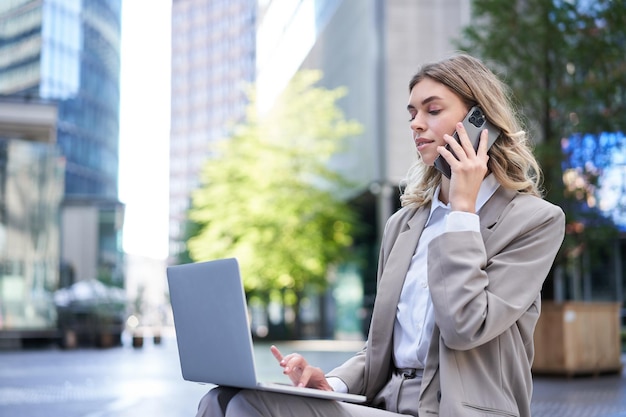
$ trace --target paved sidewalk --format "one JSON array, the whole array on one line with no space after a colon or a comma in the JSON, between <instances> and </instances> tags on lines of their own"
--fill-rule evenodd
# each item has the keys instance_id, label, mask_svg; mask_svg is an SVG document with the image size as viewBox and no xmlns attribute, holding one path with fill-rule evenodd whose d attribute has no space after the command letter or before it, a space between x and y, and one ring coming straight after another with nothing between
<instances>
[{"instance_id":1,"label":"paved sidewalk","mask_svg":"<svg viewBox=\"0 0 626 417\"><path fill-rule=\"evenodd\" d=\"M0 351L0 416L58 417L129 417L148 415L155 417L194 417L199 399L212 387L182 380L175 338L165 336L160 346L148 341L141 349L133 349L127 339L124 346L108 349L81 349L64 351L57 348L17 351ZM626 374L571 378L555 377L535 377L535 397L532 404L533 417L626 417ZM362 347L364 342L302 341L277 343L283 353L298 352L305 354L309 361L327 371L342 363ZM288 382L269 350L269 343L260 343L255 346L256 363L260 379L281 382Z\"/></svg>"},{"instance_id":2,"label":"paved sidewalk","mask_svg":"<svg viewBox=\"0 0 626 417\"><path fill-rule=\"evenodd\" d=\"M564 377L557 377L535 376L534 394L532 405L533 417L626 417L626 373L623 369L621 374L590 376L582 376L570 378ZM626 362L626 357L622 355L622 363Z\"/></svg>"}]
</instances>

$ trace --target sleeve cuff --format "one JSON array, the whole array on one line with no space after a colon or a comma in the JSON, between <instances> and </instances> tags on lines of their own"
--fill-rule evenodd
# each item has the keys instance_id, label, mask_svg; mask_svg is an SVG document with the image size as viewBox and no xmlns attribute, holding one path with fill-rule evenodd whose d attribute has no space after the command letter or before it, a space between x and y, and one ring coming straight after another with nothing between
<instances>
[{"instance_id":1,"label":"sleeve cuff","mask_svg":"<svg viewBox=\"0 0 626 417\"><path fill-rule=\"evenodd\" d=\"M478 214L459 211L453 211L448 214L446 221L445 232L454 232L471 231L480 232L480 223Z\"/></svg>"},{"instance_id":2,"label":"sleeve cuff","mask_svg":"<svg viewBox=\"0 0 626 417\"><path fill-rule=\"evenodd\" d=\"M327 377L327 381L331 387L332 387L335 392L344 393L348 393L348 389L347 386L340 378L336 377Z\"/></svg>"}]
</instances>

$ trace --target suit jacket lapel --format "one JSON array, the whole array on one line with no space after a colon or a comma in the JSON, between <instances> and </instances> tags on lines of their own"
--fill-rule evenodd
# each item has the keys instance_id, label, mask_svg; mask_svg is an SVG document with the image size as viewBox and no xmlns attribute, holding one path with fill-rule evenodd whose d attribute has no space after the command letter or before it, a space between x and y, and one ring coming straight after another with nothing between
<instances>
[{"instance_id":1,"label":"suit jacket lapel","mask_svg":"<svg viewBox=\"0 0 626 417\"><path fill-rule=\"evenodd\" d=\"M505 208L509 203L517 194L516 192L499 187L490 199L485 204L479 213L481 233L484 241L491 235L491 231L493 227L498 221L502 214Z\"/></svg>"},{"instance_id":2,"label":"suit jacket lapel","mask_svg":"<svg viewBox=\"0 0 626 417\"><path fill-rule=\"evenodd\" d=\"M481 209L479 213L481 234L485 243L491 234L494 226L498 221L506 207L517 194L515 191L509 190L503 187L499 187L493 195L485 204ZM427 360L426 366L423 377L421 389L423 394L427 389L439 367L438 359L435 361L431 360ZM435 326L432 337L428 355L428 359L439 356L439 329Z\"/></svg>"},{"instance_id":3,"label":"suit jacket lapel","mask_svg":"<svg viewBox=\"0 0 626 417\"><path fill-rule=\"evenodd\" d=\"M429 214L429 206L415 211L397 236L386 236L384 245L393 245L386 261L384 271L379 281L372 319L368 350L368 355L371 360L367 377L367 391L368 397L375 395L380 388L380 380L386 382L393 350L393 331L397 307L404 281L413 255Z\"/></svg>"}]
</instances>

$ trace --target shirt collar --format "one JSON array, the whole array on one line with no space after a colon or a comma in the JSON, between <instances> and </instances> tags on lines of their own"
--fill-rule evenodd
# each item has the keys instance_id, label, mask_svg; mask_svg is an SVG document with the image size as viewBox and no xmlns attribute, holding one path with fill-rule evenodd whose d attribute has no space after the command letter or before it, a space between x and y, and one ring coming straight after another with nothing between
<instances>
[{"instance_id":1,"label":"shirt collar","mask_svg":"<svg viewBox=\"0 0 626 417\"><path fill-rule=\"evenodd\" d=\"M475 210L477 214L480 210L496 191L500 185L494 175L491 172L482 182L477 196ZM429 216L427 223L429 223L433 213L438 208L442 208L447 210L451 209L449 204L444 204L440 201L439 197L441 186L439 185L435 190L431 204Z\"/></svg>"}]
</instances>

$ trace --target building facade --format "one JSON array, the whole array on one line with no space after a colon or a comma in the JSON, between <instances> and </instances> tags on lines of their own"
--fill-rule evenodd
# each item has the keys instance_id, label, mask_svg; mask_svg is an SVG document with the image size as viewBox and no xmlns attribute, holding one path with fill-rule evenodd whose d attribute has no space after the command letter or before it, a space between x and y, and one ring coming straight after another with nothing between
<instances>
[{"instance_id":1,"label":"building facade","mask_svg":"<svg viewBox=\"0 0 626 417\"><path fill-rule=\"evenodd\" d=\"M257 12L256 0L172 0L172 39L170 169L169 255L172 261L185 252L186 212L190 205L191 192L197 187L202 166L209 155L208 147L210 143L226 137L233 124L243 119L248 102L246 89L255 79L255 37Z\"/></svg>"},{"instance_id":2,"label":"building facade","mask_svg":"<svg viewBox=\"0 0 626 417\"><path fill-rule=\"evenodd\" d=\"M0 104L0 346L4 345L5 333L20 330L36 331L40 335L53 331L56 325L56 312L52 295L58 285L59 265L59 213L63 192L64 159L55 143L57 112L56 106L50 104L2 100Z\"/></svg>"},{"instance_id":3,"label":"building facade","mask_svg":"<svg viewBox=\"0 0 626 417\"><path fill-rule=\"evenodd\" d=\"M68 286L74 281L99 278L118 286L123 286L121 235L121 225L123 218L123 206L118 199L119 87L121 19L121 0L15 0L0 3L0 98L9 98L27 103L41 100L54 104L57 110L53 139L64 160L64 187L59 248L63 274L59 281ZM87 218L95 210L98 214L91 217L88 229L77 227L77 219ZM85 229L95 233L84 234Z\"/></svg>"},{"instance_id":4,"label":"building facade","mask_svg":"<svg viewBox=\"0 0 626 417\"><path fill-rule=\"evenodd\" d=\"M66 196L89 196L112 199L117 198L119 107L120 29L121 5L119 0L93 0L84 2L79 0L56 0L34 1L22 0L2 3L0 7L0 21L2 25L0 59L0 95L4 96L52 100L57 103L59 111L57 141L66 159Z\"/></svg>"}]
</instances>

